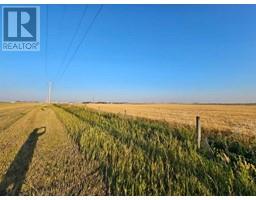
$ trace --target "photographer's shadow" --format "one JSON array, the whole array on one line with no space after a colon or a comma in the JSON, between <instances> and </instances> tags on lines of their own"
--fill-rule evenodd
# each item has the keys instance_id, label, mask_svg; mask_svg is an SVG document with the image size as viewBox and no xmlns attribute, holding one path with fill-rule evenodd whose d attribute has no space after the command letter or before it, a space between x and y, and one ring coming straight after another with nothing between
<instances>
[{"instance_id":1,"label":"photographer's shadow","mask_svg":"<svg viewBox=\"0 0 256 200\"><path fill-rule=\"evenodd\" d=\"M13 161L10 165L0 184L0 195L17 195L21 192L22 185L25 179L27 171L28 171L30 163L31 163L35 147L40 136L44 134L46 131L46 127L42 127L40 128L36 128L32 131L27 139L18 152Z\"/></svg>"}]
</instances>

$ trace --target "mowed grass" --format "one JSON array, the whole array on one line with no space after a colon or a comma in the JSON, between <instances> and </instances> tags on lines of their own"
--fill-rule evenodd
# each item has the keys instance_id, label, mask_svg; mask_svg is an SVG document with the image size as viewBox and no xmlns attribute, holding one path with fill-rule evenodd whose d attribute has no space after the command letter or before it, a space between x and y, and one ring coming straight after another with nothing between
<instances>
[{"instance_id":1,"label":"mowed grass","mask_svg":"<svg viewBox=\"0 0 256 200\"><path fill-rule=\"evenodd\" d=\"M0 102L0 111L11 109L26 108L33 107L39 105L38 103L12 103Z\"/></svg>"},{"instance_id":2,"label":"mowed grass","mask_svg":"<svg viewBox=\"0 0 256 200\"><path fill-rule=\"evenodd\" d=\"M85 106L96 109L109 112L118 113L147 118L160 120L164 120L170 123L175 123L188 125L193 126L195 125L195 116L200 114L203 127L209 129L217 131L223 131L238 134L245 135L256 136L256 105L210 105L188 104L88 104Z\"/></svg>"},{"instance_id":3,"label":"mowed grass","mask_svg":"<svg viewBox=\"0 0 256 200\"><path fill-rule=\"evenodd\" d=\"M17 105L13 104L14 105L8 104L2 104L4 103L0 104L0 122L1 120L0 127L0 135L2 131L7 128L22 117L26 115L29 112L36 106L31 104L25 105L21 104Z\"/></svg>"},{"instance_id":4,"label":"mowed grass","mask_svg":"<svg viewBox=\"0 0 256 200\"><path fill-rule=\"evenodd\" d=\"M3 195L103 195L105 191L102 179L97 170L98 166L97 162L89 162L82 156L74 142L69 138L65 128L61 122L57 118L51 106L37 105L31 105L32 110L25 114L6 128L0 133L0 196ZM15 113L18 107L15 104L13 109L8 109L5 114L8 115ZM0 121L0 128L3 122Z\"/></svg>"},{"instance_id":5,"label":"mowed grass","mask_svg":"<svg viewBox=\"0 0 256 200\"><path fill-rule=\"evenodd\" d=\"M79 147L80 152L90 161L97 161L99 164L99 171L104 180L106 190L106 194L113 195L256 195L256 146L255 139L246 144L230 137L208 133L207 136L203 137L202 147L199 151L195 144L195 130L189 126L181 125L172 125L166 122L127 116L102 112L97 111L79 106L59 105L55 105L54 109L59 119L65 126L70 137Z\"/></svg>"}]
</instances>

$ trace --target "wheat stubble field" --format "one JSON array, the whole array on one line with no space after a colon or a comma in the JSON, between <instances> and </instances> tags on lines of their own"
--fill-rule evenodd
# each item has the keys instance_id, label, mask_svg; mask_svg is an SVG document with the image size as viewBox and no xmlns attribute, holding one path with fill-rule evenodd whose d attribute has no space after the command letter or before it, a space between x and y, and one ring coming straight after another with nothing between
<instances>
[{"instance_id":1,"label":"wheat stubble field","mask_svg":"<svg viewBox=\"0 0 256 200\"><path fill-rule=\"evenodd\" d=\"M206 128L222 131L229 131L233 133L252 135L256 136L256 105L216 105L185 104L87 104L88 107L108 112L118 113L147 118L159 120L164 120L171 123L186 124L191 126L195 126L195 118L198 114L200 116L202 121L202 125Z\"/></svg>"},{"instance_id":2,"label":"wheat stubble field","mask_svg":"<svg viewBox=\"0 0 256 200\"><path fill-rule=\"evenodd\" d=\"M256 160L255 121L255 106L193 105L94 105L42 104L6 104L0 104L0 195L7 195L256 195ZM194 120L195 114L200 114L203 123L208 129L203 130L202 148L198 149L195 140ZM234 136L233 129L237 131L238 137L230 137L227 132ZM213 131L216 127L220 133L223 128L223 134L217 134ZM239 128L238 124L245 127ZM225 118L220 117L225 114Z\"/></svg>"}]
</instances>

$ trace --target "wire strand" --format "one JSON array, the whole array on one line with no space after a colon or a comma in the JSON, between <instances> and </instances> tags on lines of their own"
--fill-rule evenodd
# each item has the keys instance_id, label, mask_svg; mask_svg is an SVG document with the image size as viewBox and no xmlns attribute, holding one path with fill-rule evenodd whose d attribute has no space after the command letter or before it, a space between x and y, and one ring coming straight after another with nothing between
<instances>
[{"instance_id":1,"label":"wire strand","mask_svg":"<svg viewBox=\"0 0 256 200\"><path fill-rule=\"evenodd\" d=\"M90 24L89 25L87 29L84 33L82 38L80 42L76 48L72 55L65 66L63 71L61 75L58 80L59 82L62 79L67 69L76 55L79 50L81 46L85 40L88 34L91 29L97 18L101 12L103 8L103 5L101 5L94 17Z\"/></svg>"},{"instance_id":2,"label":"wire strand","mask_svg":"<svg viewBox=\"0 0 256 200\"><path fill-rule=\"evenodd\" d=\"M76 27L75 31L67 48L65 52L64 56L60 65L60 69L63 67L68 56L68 54L71 48L72 47L76 37L77 36L80 29L82 25L83 20L85 17L87 12L88 6L86 5L83 10L83 12L79 20L79 22ZM61 71L59 71L57 74L56 78L60 75Z\"/></svg>"},{"instance_id":3,"label":"wire strand","mask_svg":"<svg viewBox=\"0 0 256 200\"><path fill-rule=\"evenodd\" d=\"M45 76L47 80L48 81L49 81L48 70L48 5L46 5L46 32L45 47L45 63L44 67L45 71L44 69L45 73Z\"/></svg>"}]
</instances>

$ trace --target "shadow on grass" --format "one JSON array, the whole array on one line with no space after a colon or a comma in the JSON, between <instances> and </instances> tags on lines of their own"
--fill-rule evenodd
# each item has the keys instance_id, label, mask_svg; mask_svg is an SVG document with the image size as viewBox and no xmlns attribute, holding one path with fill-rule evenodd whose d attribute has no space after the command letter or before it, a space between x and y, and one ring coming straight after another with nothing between
<instances>
[{"instance_id":1,"label":"shadow on grass","mask_svg":"<svg viewBox=\"0 0 256 200\"><path fill-rule=\"evenodd\" d=\"M32 131L27 139L18 152L13 161L10 165L0 184L0 195L18 195L20 192L28 170L31 162L37 142L40 136L44 134L46 131L46 127L42 127L40 128L36 128Z\"/></svg>"}]
</instances>

